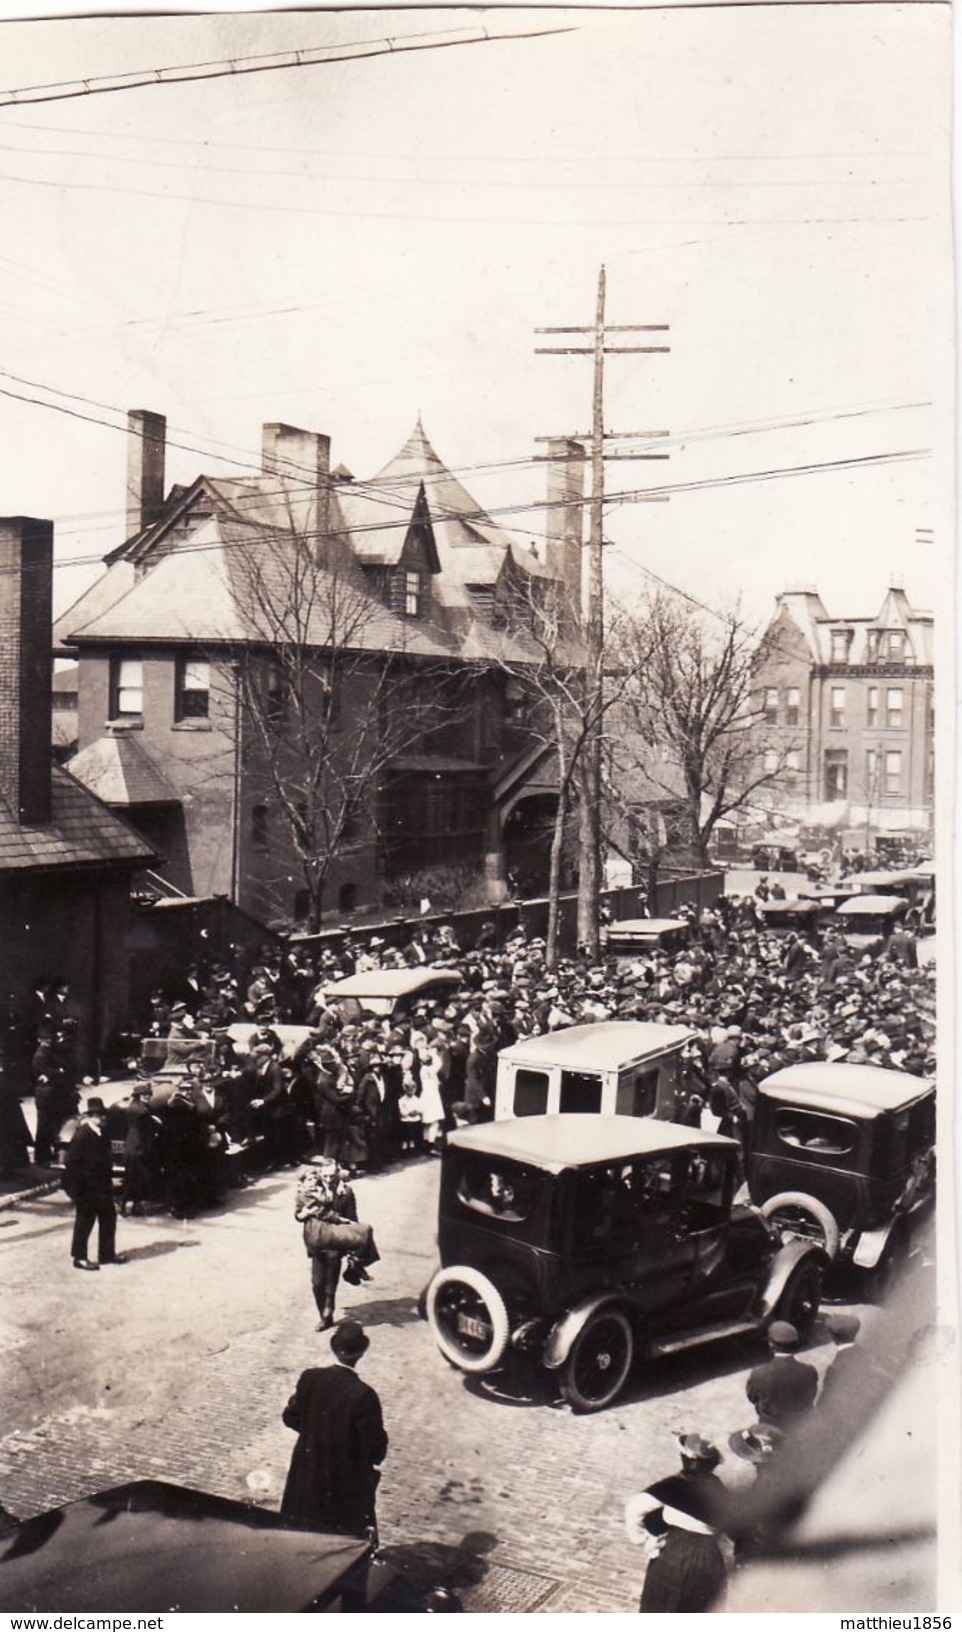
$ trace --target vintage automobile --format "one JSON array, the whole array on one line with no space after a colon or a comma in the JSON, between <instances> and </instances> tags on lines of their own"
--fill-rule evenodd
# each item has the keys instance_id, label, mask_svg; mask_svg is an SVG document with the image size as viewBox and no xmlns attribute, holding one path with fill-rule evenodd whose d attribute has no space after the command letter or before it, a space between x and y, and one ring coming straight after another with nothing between
<instances>
[{"instance_id":1,"label":"vintage automobile","mask_svg":"<svg viewBox=\"0 0 962 1632\"><path fill-rule=\"evenodd\" d=\"M494 1118L527 1117L552 1113L582 1113L673 1118L684 1095L683 1049L697 1037L689 1027L651 1022L605 1021L565 1027L517 1042L499 1053Z\"/></svg>"},{"instance_id":2,"label":"vintage automobile","mask_svg":"<svg viewBox=\"0 0 962 1632\"><path fill-rule=\"evenodd\" d=\"M337 1009L344 1019L356 1020L365 1014L385 1017L409 1013L418 1003L447 1000L463 986L463 976L458 970L431 966L416 968L377 969L354 974L329 984L321 990L325 1003Z\"/></svg>"},{"instance_id":3,"label":"vintage automobile","mask_svg":"<svg viewBox=\"0 0 962 1632\"><path fill-rule=\"evenodd\" d=\"M840 903L835 910L833 923L848 945L857 950L866 951L887 941L909 911L908 900L896 895L867 895L857 896Z\"/></svg>"},{"instance_id":4,"label":"vintage automobile","mask_svg":"<svg viewBox=\"0 0 962 1632\"><path fill-rule=\"evenodd\" d=\"M817 931L831 915L830 909L814 899L788 898L784 900L772 900L756 905L764 929L780 933L798 933L809 939L814 939Z\"/></svg>"},{"instance_id":5,"label":"vintage automobile","mask_svg":"<svg viewBox=\"0 0 962 1632\"><path fill-rule=\"evenodd\" d=\"M892 1069L848 1063L808 1062L785 1067L759 1083L747 1165L747 1192L784 1239L801 1238L817 1243L830 1261L848 1261L867 1272L889 1271L906 1252L912 1220L934 1200L935 1158L935 1086L928 1080Z\"/></svg>"},{"instance_id":6,"label":"vintage automobile","mask_svg":"<svg viewBox=\"0 0 962 1632\"><path fill-rule=\"evenodd\" d=\"M657 918L634 918L614 921L602 930L602 942L605 953L620 958L628 958L642 951L661 950L668 952L680 951L688 945L690 937L690 925L685 919Z\"/></svg>"},{"instance_id":7,"label":"vintage automobile","mask_svg":"<svg viewBox=\"0 0 962 1632\"><path fill-rule=\"evenodd\" d=\"M287 1612L330 1612L422 1608L394 1597L394 1571L367 1564L372 1551L367 1540L303 1529L274 1512L162 1481L139 1480L71 1502L25 1521L0 1542L0 1609L7 1612L85 1612L97 1615L248 1612L264 1616Z\"/></svg>"},{"instance_id":8,"label":"vintage automobile","mask_svg":"<svg viewBox=\"0 0 962 1632\"><path fill-rule=\"evenodd\" d=\"M755 844L752 850L752 868L770 873L784 871L789 872L797 870L799 863L798 851L792 846L777 842L763 843Z\"/></svg>"},{"instance_id":9,"label":"vintage automobile","mask_svg":"<svg viewBox=\"0 0 962 1632\"><path fill-rule=\"evenodd\" d=\"M439 1218L440 1267L427 1288L426 1311L437 1346L449 1362L468 1374L485 1375L500 1367L511 1349L527 1351L560 1377L561 1393L577 1412L596 1411L615 1401L637 1358L665 1357L717 1339L763 1331L774 1319L789 1319L805 1338L816 1319L826 1258L820 1247L800 1238L781 1244L756 1208L733 1203L739 1151L737 1141L650 1119L575 1114L542 1116L479 1126L452 1134L442 1160Z\"/></svg>"}]
</instances>

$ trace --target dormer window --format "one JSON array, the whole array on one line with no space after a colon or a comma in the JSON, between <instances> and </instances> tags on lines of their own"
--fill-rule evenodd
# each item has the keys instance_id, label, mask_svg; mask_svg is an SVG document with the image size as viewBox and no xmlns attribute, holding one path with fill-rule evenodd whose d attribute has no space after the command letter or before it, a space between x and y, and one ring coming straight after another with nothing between
<instances>
[{"instance_id":1,"label":"dormer window","mask_svg":"<svg viewBox=\"0 0 962 1632\"><path fill-rule=\"evenodd\" d=\"M848 656L852 638L852 631L847 629L832 629L831 634L831 663L848 663Z\"/></svg>"},{"instance_id":2,"label":"dormer window","mask_svg":"<svg viewBox=\"0 0 962 1632\"><path fill-rule=\"evenodd\" d=\"M421 575L415 571L406 570L404 574L404 613L406 617L415 618L420 615L421 581Z\"/></svg>"},{"instance_id":3,"label":"dormer window","mask_svg":"<svg viewBox=\"0 0 962 1632\"><path fill-rule=\"evenodd\" d=\"M903 630L891 630L886 632L885 640L887 658L891 661L902 661L905 655L905 635Z\"/></svg>"}]
</instances>

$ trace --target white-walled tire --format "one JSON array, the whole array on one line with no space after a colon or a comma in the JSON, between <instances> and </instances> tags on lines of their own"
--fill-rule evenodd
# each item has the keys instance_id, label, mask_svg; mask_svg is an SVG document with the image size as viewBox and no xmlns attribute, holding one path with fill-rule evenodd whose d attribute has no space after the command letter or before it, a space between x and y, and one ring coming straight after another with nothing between
<instances>
[{"instance_id":1,"label":"white-walled tire","mask_svg":"<svg viewBox=\"0 0 962 1632\"><path fill-rule=\"evenodd\" d=\"M461 1265L440 1269L430 1283L427 1294L427 1317L437 1344L445 1358L461 1370L470 1374L481 1375L496 1369L503 1357L510 1338L510 1324L503 1298L489 1278L471 1266Z\"/></svg>"},{"instance_id":2,"label":"white-walled tire","mask_svg":"<svg viewBox=\"0 0 962 1632\"><path fill-rule=\"evenodd\" d=\"M762 1203L761 1212L769 1223L786 1235L792 1235L809 1240L822 1247L829 1260L834 1260L838 1254L840 1242L840 1229L830 1210L816 1198L804 1192L782 1192Z\"/></svg>"}]
</instances>

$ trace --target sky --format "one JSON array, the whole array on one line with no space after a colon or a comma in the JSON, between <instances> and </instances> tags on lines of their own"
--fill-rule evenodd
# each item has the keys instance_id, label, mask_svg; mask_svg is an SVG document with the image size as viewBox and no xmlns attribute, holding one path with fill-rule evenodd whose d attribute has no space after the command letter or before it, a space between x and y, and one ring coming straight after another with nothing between
<instances>
[{"instance_id":1,"label":"sky","mask_svg":"<svg viewBox=\"0 0 962 1632\"><path fill-rule=\"evenodd\" d=\"M837 615L875 612L892 580L919 606L939 606L951 592L952 303L949 175L952 53L947 5L910 4L649 9L386 9L2 22L0 40L0 510L55 519L59 611L97 574L92 561L123 540L128 408L155 408L169 419L168 483L257 465L262 422L282 420L332 436L332 460L367 478L394 455L420 417L439 455L523 542L544 536L544 437L588 431L591 420L591 359L537 355L538 327L593 323L599 267L605 266L609 324L669 324L669 335L620 334L611 343L668 343L668 353L608 357L604 418L613 449L669 452L668 460L607 464L607 582L622 598L663 580L715 609L740 601L750 622L767 620L778 590L812 584ZM8 91L166 67L340 46L347 55L390 38L398 45L456 40L451 47L5 106ZM671 491L666 503L617 498L643 489ZM477 38L558 29L539 38Z\"/></svg>"}]
</instances>

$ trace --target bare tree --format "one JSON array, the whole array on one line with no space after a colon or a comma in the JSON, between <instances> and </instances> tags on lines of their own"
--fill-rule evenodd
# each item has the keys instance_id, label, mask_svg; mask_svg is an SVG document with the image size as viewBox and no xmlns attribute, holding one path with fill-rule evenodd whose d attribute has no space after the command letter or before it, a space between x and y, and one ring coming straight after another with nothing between
<instances>
[{"instance_id":1,"label":"bare tree","mask_svg":"<svg viewBox=\"0 0 962 1632\"><path fill-rule=\"evenodd\" d=\"M774 761L761 753L760 733L765 717L754 674L766 651L765 642L744 622L737 608L713 617L679 598L659 591L636 614L624 618L616 662L624 678L619 701L620 713L645 750L645 773L650 782L683 804L696 860L704 866L715 825L730 812L747 807L761 788L774 788L784 771L787 745L773 751Z\"/></svg>"},{"instance_id":2,"label":"bare tree","mask_svg":"<svg viewBox=\"0 0 962 1632\"><path fill-rule=\"evenodd\" d=\"M230 557L233 597L243 624L243 639L234 646L231 679L236 695L238 748L264 790L266 807L282 821L288 867L297 866L308 905L307 926L315 932L320 926L328 881L338 858L380 841L381 783L400 757L415 751L431 753L433 739L463 710L469 681L460 664L437 653L437 645L390 613L343 540L315 537L290 525L270 527L246 519L232 531Z\"/></svg>"}]
</instances>

